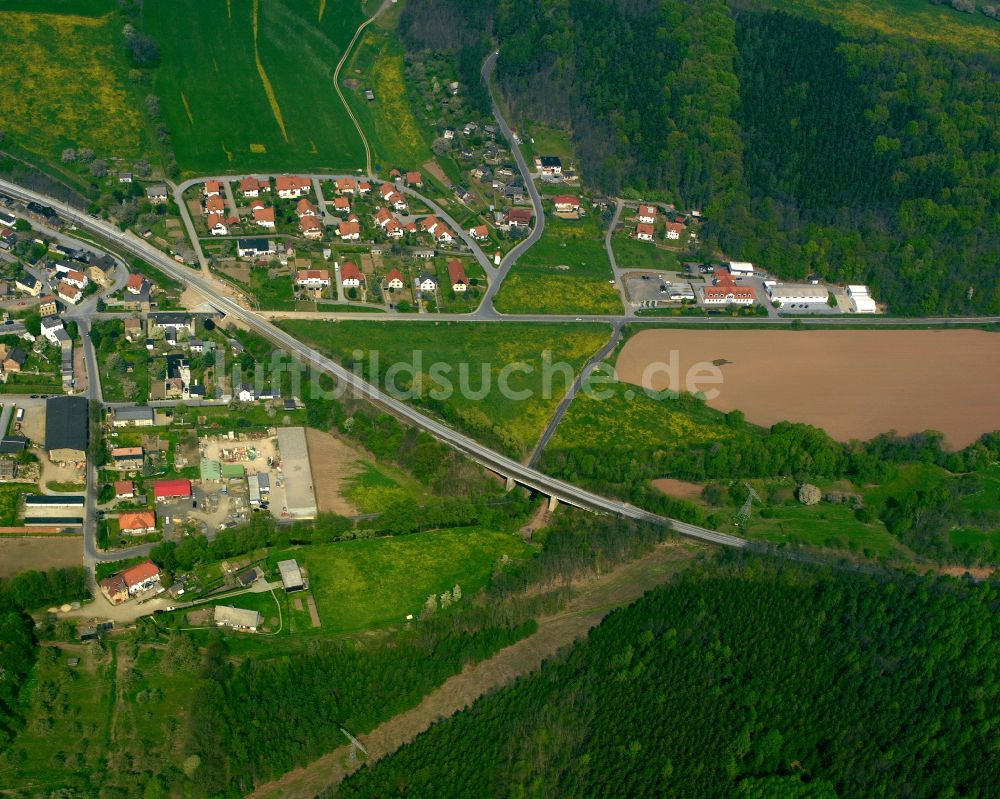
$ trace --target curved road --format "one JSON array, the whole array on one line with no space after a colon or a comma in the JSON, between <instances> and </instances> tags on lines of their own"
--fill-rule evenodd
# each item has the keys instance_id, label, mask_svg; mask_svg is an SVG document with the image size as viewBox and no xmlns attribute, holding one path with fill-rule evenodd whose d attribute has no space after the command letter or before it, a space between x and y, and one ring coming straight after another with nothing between
<instances>
[{"instance_id":1,"label":"curved road","mask_svg":"<svg viewBox=\"0 0 1000 799\"><path fill-rule=\"evenodd\" d=\"M131 253L153 264L171 277L188 284L208 297L217 307L306 363L326 372L354 391L356 396L368 400L433 435L487 468L516 481L526 487L577 507L667 526L680 534L712 543L741 548L749 546L747 540L659 516L626 503L610 499L546 475L496 452L434 419L430 418L366 382L353 373L305 345L230 299L219 294L213 284L188 268L181 266L139 237L48 197L0 179L0 186L13 196L46 204L57 210L62 217L116 244Z\"/></svg>"}]
</instances>

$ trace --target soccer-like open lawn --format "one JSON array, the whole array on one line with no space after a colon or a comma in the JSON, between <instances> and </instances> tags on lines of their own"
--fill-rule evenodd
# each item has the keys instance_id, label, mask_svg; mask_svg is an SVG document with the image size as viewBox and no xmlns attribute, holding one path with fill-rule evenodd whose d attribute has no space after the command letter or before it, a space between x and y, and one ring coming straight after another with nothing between
<instances>
[{"instance_id":1,"label":"soccer-like open lawn","mask_svg":"<svg viewBox=\"0 0 1000 799\"><path fill-rule=\"evenodd\" d=\"M390 377L397 390L413 389L409 402L436 412L455 427L514 456L529 451L582 365L608 341L609 327L601 324L582 324L478 323L342 321L334 325L320 321L279 321L281 328L351 367L357 353L369 380L377 371L381 388L386 388ZM438 396L436 390L445 389L447 380L454 389L449 396ZM547 361L554 365L546 381L544 365ZM372 356L377 353L377 362L372 369Z\"/></svg>"},{"instance_id":2,"label":"soccer-like open lawn","mask_svg":"<svg viewBox=\"0 0 1000 799\"><path fill-rule=\"evenodd\" d=\"M528 556L530 549L518 536L477 528L463 528L392 537L357 540L305 547L282 555L295 558L307 569L311 591L314 595L324 631L355 631L391 623L403 623L408 613L418 617L430 593L439 595L459 585L463 596L470 597L484 586L503 556L512 559Z\"/></svg>"},{"instance_id":3,"label":"soccer-like open lawn","mask_svg":"<svg viewBox=\"0 0 1000 799\"><path fill-rule=\"evenodd\" d=\"M54 3L0 0L0 83L4 88L0 111L0 127L11 142L40 155L57 161L63 148L91 148L99 158L139 156L143 148L143 123L127 81L128 67L120 31L110 14L110 0L64 0Z\"/></svg>"},{"instance_id":4,"label":"soccer-like open lawn","mask_svg":"<svg viewBox=\"0 0 1000 799\"><path fill-rule=\"evenodd\" d=\"M333 69L363 18L358 0L329 3L324 0L241 0L174 0L144 4L144 28L158 40L162 55L155 86L170 131L178 164L186 172L203 174L223 171L337 169L364 168L364 154L361 140L332 84Z\"/></svg>"},{"instance_id":5,"label":"soccer-like open lawn","mask_svg":"<svg viewBox=\"0 0 1000 799\"><path fill-rule=\"evenodd\" d=\"M621 313L622 307L617 287L611 284L612 272L603 241L603 234L596 218L589 216L579 220L565 220L547 217L542 238L522 256L506 278L495 298L495 308L502 313L546 313L561 314L584 313L590 314Z\"/></svg>"}]
</instances>

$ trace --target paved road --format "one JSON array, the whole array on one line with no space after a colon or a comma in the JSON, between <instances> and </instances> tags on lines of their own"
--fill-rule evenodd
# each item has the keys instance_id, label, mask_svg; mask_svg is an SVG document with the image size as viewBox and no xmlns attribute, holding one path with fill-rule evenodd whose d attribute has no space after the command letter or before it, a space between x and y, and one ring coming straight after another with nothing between
<instances>
[{"instance_id":1,"label":"paved road","mask_svg":"<svg viewBox=\"0 0 1000 799\"><path fill-rule=\"evenodd\" d=\"M496 452L436 420L429 417L366 382L350 371L308 347L216 291L214 285L195 272L180 265L129 231L125 232L102 220L92 218L62 203L1 179L0 186L14 196L49 204L66 218L111 241L131 253L150 262L173 278L188 284L208 297L221 309L253 330L307 363L330 374L360 398L370 401L398 417L428 432L480 464L537 492L585 509L667 526L681 534L712 543L741 548L750 544L744 539L665 518L620 501L607 498L544 474Z\"/></svg>"},{"instance_id":2,"label":"paved road","mask_svg":"<svg viewBox=\"0 0 1000 799\"><path fill-rule=\"evenodd\" d=\"M490 82L499 54L499 49L490 54L484 62L481 72L481 77L486 86L491 98L492 112L499 130L508 141L515 162L527 190L533 206L535 224L528 236L516 245L501 261L499 268L494 272L487 271L490 281L479 308L482 318L499 317L493 306L495 296L514 263L532 246L540 239L544 232L545 220L541 197L535 184L530 170L507 122L504 118L489 88Z\"/></svg>"}]
</instances>

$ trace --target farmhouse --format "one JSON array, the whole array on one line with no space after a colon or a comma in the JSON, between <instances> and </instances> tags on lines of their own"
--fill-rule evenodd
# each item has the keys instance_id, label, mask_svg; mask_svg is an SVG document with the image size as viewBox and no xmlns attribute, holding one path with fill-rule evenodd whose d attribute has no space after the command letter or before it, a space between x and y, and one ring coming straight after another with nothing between
<instances>
[{"instance_id":1,"label":"farmhouse","mask_svg":"<svg viewBox=\"0 0 1000 799\"><path fill-rule=\"evenodd\" d=\"M650 225L654 225L657 217L657 212L655 206L649 205L640 205L637 214L637 222Z\"/></svg>"},{"instance_id":2,"label":"farmhouse","mask_svg":"<svg viewBox=\"0 0 1000 799\"><path fill-rule=\"evenodd\" d=\"M252 176L243 178L240 182L240 191L243 197L250 199L259 197L262 192L266 192L270 190L269 182L265 180L260 180Z\"/></svg>"},{"instance_id":3,"label":"farmhouse","mask_svg":"<svg viewBox=\"0 0 1000 799\"><path fill-rule=\"evenodd\" d=\"M703 302L707 305L752 305L755 300L755 294L752 287L746 287L729 284L724 285L706 286L701 289Z\"/></svg>"},{"instance_id":4,"label":"farmhouse","mask_svg":"<svg viewBox=\"0 0 1000 799\"><path fill-rule=\"evenodd\" d=\"M469 228L469 234L475 241L486 241L489 237L489 232L486 225L480 225Z\"/></svg>"},{"instance_id":5,"label":"farmhouse","mask_svg":"<svg viewBox=\"0 0 1000 799\"><path fill-rule=\"evenodd\" d=\"M359 287L363 281L364 277L354 262L346 262L341 268L341 281L344 287Z\"/></svg>"},{"instance_id":6,"label":"farmhouse","mask_svg":"<svg viewBox=\"0 0 1000 799\"><path fill-rule=\"evenodd\" d=\"M254 201L251 206L251 211L255 224L260 227L270 229L274 229L275 225L275 212L273 207L265 206L261 201Z\"/></svg>"},{"instance_id":7,"label":"farmhouse","mask_svg":"<svg viewBox=\"0 0 1000 799\"><path fill-rule=\"evenodd\" d=\"M871 297L867 286L863 285L849 285L847 288L847 294L850 299L850 311L854 313L877 313L877 308L874 299Z\"/></svg>"},{"instance_id":8,"label":"farmhouse","mask_svg":"<svg viewBox=\"0 0 1000 799\"><path fill-rule=\"evenodd\" d=\"M322 269L297 270L295 281L295 285L302 288L313 289L320 289L330 287L331 283L328 270Z\"/></svg>"},{"instance_id":9,"label":"farmhouse","mask_svg":"<svg viewBox=\"0 0 1000 799\"><path fill-rule=\"evenodd\" d=\"M311 187L311 183L309 179L298 176L285 175L287 176L280 176L275 179L275 184L278 196L285 199L293 199L309 193Z\"/></svg>"},{"instance_id":10,"label":"farmhouse","mask_svg":"<svg viewBox=\"0 0 1000 799\"><path fill-rule=\"evenodd\" d=\"M143 535L155 532L156 527L154 511L142 510L131 512L123 512L119 514L118 519L120 532L125 535Z\"/></svg>"},{"instance_id":11,"label":"farmhouse","mask_svg":"<svg viewBox=\"0 0 1000 799\"><path fill-rule=\"evenodd\" d=\"M401 290L404 286L404 281L401 273L398 269L392 268L387 274L385 278L385 286L390 289L397 290Z\"/></svg>"},{"instance_id":12,"label":"farmhouse","mask_svg":"<svg viewBox=\"0 0 1000 799\"><path fill-rule=\"evenodd\" d=\"M640 223L636 225L636 238L641 241L646 241L650 242L654 241L654 227L652 224Z\"/></svg>"},{"instance_id":13,"label":"farmhouse","mask_svg":"<svg viewBox=\"0 0 1000 799\"><path fill-rule=\"evenodd\" d=\"M167 187L165 183L154 183L146 187L145 194L147 200L157 203L163 203L167 202L168 196L167 191Z\"/></svg>"},{"instance_id":14,"label":"farmhouse","mask_svg":"<svg viewBox=\"0 0 1000 799\"><path fill-rule=\"evenodd\" d=\"M803 304L808 305L817 305L826 304L829 298L829 291L824 287L808 284L782 284L767 286L767 292L772 302L776 305Z\"/></svg>"},{"instance_id":15,"label":"farmhouse","mask_svg":"<svg viewBox=\"0 0 1000 799\"><path fill-rule=\"evenodd\" d=\"M299 221L299 229L301 234L305 237L311 239L318 239L322 237L323 230L321 222L314 216L302 216Z\"/></svg>"},{"instance_id":16,"label":"farmhouse","mask_svg":"<svg viewBox=\"0 0 1000 799\"><path fill-rule=\"evenodd\" d=\"M276 253L274 242L263 238L237 239L237 250L239 257L255 258L266 255L275 255Z\"/></svg>"},{"instance_id":17,"label":"farmhouse","mask_svg":"<svg viewBox=\"0 0 1000 799\"><path fill-rule=\"evenodd\" d=\"M191 497L192 490L190 481L186 479L174 479L172 480L162 480L154 482L153 487L154 499L157 501L167 501Z\"/></svg>"},{"instance_id":18,"label":"farmhouse","mask_svg":"<svg viewBox=\"0 0 1000 799\"><path fill-rule=\"evenodd\" d=\"M261 617L259 611L238 608L231 606L217 605L214 609L214 621L217 626L222 626L237 630L247 630L254 633L260 625Z\"/></svg>"},{"instance_id":19,"label":"farmhouse","mask_svg":"<svg viewBox=\"0 0 1000 799\"><path fill-rule=\"evenodd\" d=\"M468 289L468 281L462 265L460 261L456 259L450 259L447 265L452 290L457 293L464 292Z\"/></svg>"},{"instance_id":20,"label":"farmhouse","mask_svg":"<svg viewBox=\"0 0 1000 799\"><path fill-rule=\"evenodd\" d=\"M89 401L83 396L58 396L46 399L45 422L45 445L51 460L58 462L71 462L78 463L86 460L89 425Z\"/></svg>"},{"instance_id":21,"label":"farmhouse","mask_svg":"<svg viewBox=\"0 0 1000 799\"><path fill-rule=\"evenodd\" d=\"M338 226L338 235L345 240L360 240L360 224L356 221L347 221L345 222L340 222Z\"/></svg>"},{"instance_id":22,"label":"farmhouse","mask_svg":"<svg viewBox=\"0 0 1000 799\"><path fill-rule=\"evenodd\" d=\"M113 468L119 471L133 471L142 468L143 464L144 449L140 446L132 447L117 447L112 449L111 456Z\"/></svg>"},{"instance_id":23,"label":"farmhouse","mask_svg":"<svg viewBox=\"0 0 1000 799\"><path fill-rule=\"evenodd\" d=\"M532 210L525 208L509 208L506 212L505 220L510 227L525 227L530 226L532 215Z\"/></svg>"},{"instance_id":24,"label":"farmhouse","mask_svg":"<svg viewBox=\"0 0 1000 799\"><path fill-rule=\"evenodd\" d=\"M557 213L578 213L580 209L580 205L578 197L571 195L557 195L553 198L554 208Z\"/></svg>"}]
</instances>

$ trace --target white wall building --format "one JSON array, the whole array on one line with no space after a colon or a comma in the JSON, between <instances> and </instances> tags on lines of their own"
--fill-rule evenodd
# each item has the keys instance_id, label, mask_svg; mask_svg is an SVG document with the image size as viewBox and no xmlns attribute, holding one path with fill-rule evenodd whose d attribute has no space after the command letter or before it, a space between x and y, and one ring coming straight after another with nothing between
<instances>
[{"instance_id":1,"label":"white wall building","mask_svg":"<svg viewBox=\"0 0 1000 799\"><path fill-rule=\"evenodd\" d=\"M825 287L808 284L778 284L767 288L768 294L773 303L784 305L799 304L814 305L827 304L829 297L829 292Z\"/></svg>"},{"instance_id":2,"label":"white wall building","mask_svg":"<svg viewBox=\"0 0 1000 799\"><path fill-rule=\"evenodd\" d=\"M754 274L754 267L752 263L746 262L735 262L731 261L728 265L729 272L733 275L750 276Z\"/></svg>"},{"instance_id":3,"label":"white wall building","mask_svg":"<svg viewBox=\"0 0 1000 799\"><path fill-rule=\"evenodd\" d=\"M869 293L868 287L863 285L849 285L847 288L847 294L850 299L850 311L854 313L877 313L876 303Z\"/></svg>"}]
</instances>

